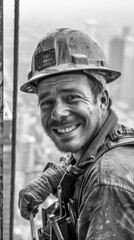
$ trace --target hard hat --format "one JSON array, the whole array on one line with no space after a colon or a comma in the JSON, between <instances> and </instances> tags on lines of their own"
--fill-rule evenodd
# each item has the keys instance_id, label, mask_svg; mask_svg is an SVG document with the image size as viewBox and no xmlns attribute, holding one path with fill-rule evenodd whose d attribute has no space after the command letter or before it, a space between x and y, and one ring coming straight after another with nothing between
<instances>
[{"instance_id":1,"label":"hard hat","mask_svg":"<svg viewBox=\"0 0 134 240\"><path fill-rule=\"evenodd\" d=\"M118 78L121 74L120 72L110 69L107 64L105 56L103 51L97 43L90 37L86 34L78 30L74 30L67 28L63 28L61 29L57 29L46 34L44 38L40 40L40 41L33 55L31 66L31 70L28 76L28 82L27 82L21 86L20 90L24 92L31 93L37 93L38 80L47 78L50 76L58 75L64 73L69 73L79 71L85 72L90 74L90 71L94 71L99 74L105 77L107 83L111 82Z\"/></svg>"}]
</instances>

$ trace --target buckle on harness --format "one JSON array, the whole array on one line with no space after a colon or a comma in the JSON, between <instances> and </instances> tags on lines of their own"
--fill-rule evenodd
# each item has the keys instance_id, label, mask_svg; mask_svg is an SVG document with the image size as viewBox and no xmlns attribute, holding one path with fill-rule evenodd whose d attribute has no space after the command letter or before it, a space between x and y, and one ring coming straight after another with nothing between
<instances>
[{"instance_id":1,"label":"buckle on harness","mask_svg":"<svg viewBox=\"0 0 134 240\"><path fill-rule=\"evenodd\" d=\"M133 136L134 136L134 129L132 128L128 128L122 125L121 124L121 128L117 129L110 133L109 132L109 136L112 141L116 141L121 138L125 138L123 137L128 138L129 138Z\"/></svg>"},{"instance_id":2,"label":"buckle on harness","mask_svg":"<svg viewBox=\"0 0 134 240\"><path fill-rule=\"evenodd\" d=\"M114 130L113 132L109 133L109 136L112 141L116 141L117 140L122 136L122 131L121 133L120 129L116 129L118 130Z\"/></svg>"}]
</instances>

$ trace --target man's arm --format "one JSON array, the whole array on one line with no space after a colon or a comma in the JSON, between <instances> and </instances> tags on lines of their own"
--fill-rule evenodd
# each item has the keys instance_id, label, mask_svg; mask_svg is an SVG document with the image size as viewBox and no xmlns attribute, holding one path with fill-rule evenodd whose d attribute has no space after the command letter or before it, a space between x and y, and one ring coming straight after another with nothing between
<instances>
[{"instance_id":1,"label":"man's arm","mask_svg":"<svg viewBox=\"0 0 134 240\"><path fill-rule=\"evenodd\" d=\"M134 193L122 188L114 186L106 185L101 185L103 186L98 186L94 188L87 198L87 192L85 195L82 202L83 206L78 220L78 231L79 239L92 240L90 239L103 240L127 240L125 239L134 240ZM85 205L84 203L85 200Z\"/></svg>"},{"instance_id":2,"label":"man's arm","mask_svg":"<svg viewBox=\"0 0 134 240\"><path fill-rule=\"evenodd\" d=\"M43 173L37 178L26 185L19 193L19 202L18 202L20 210L21 216L25 218L25 219L29 219L29 214L32 210L34 214L34 217L37 212L38 212L37 209L39 205L43 203L46 198L52 193L56 192L57 188L62 177L68 165L69 158L62 158L62 160L58 165L54 163L48 163L45 168Z\"/></svg>"}]
</instances>

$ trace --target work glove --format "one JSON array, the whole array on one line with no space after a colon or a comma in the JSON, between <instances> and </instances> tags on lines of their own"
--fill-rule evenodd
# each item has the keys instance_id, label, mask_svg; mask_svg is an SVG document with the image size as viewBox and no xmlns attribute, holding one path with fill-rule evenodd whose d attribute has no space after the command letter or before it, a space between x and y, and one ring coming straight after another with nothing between
<instances>
[{"instance_id":1,"label":"work glove","mask_svg":"<svg viewBox=\"0 0 134 240\"><path fill-rule=\"evenodd\" d=\"M48 196L52 193L56 192L57 188L62 177L65 172L66 169L68 164L68 159L66 158L62 158L62 159L58 166L54 163L48 163L45 168L43 173L37 178L26 185L19 193L19 199L18 204L20 209L20 213L22 217L28 220L29 220L31 210L33 213L34 218L35 216L38 211L38 209L39 205L43 203Z\"/></svg>"}]
</instances>

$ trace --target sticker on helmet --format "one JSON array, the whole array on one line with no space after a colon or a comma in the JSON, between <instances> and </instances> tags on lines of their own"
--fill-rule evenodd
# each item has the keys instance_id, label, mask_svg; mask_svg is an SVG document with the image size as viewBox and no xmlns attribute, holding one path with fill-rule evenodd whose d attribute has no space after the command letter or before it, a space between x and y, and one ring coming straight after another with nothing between
<instances>
[{"instance_id":1,"label":"sticker on helmet","mask_svg":"<svg viewBox=\"0 0 134 240\"><path fill-rule=\"evenodd\" d=\"M48 50L44 52L38 53L35 57L35 70L39 70L38 71L45 69L47 67L51 66L56 65L55 51L54 47L53 49Z\"/></svg>"}]
</instances>

